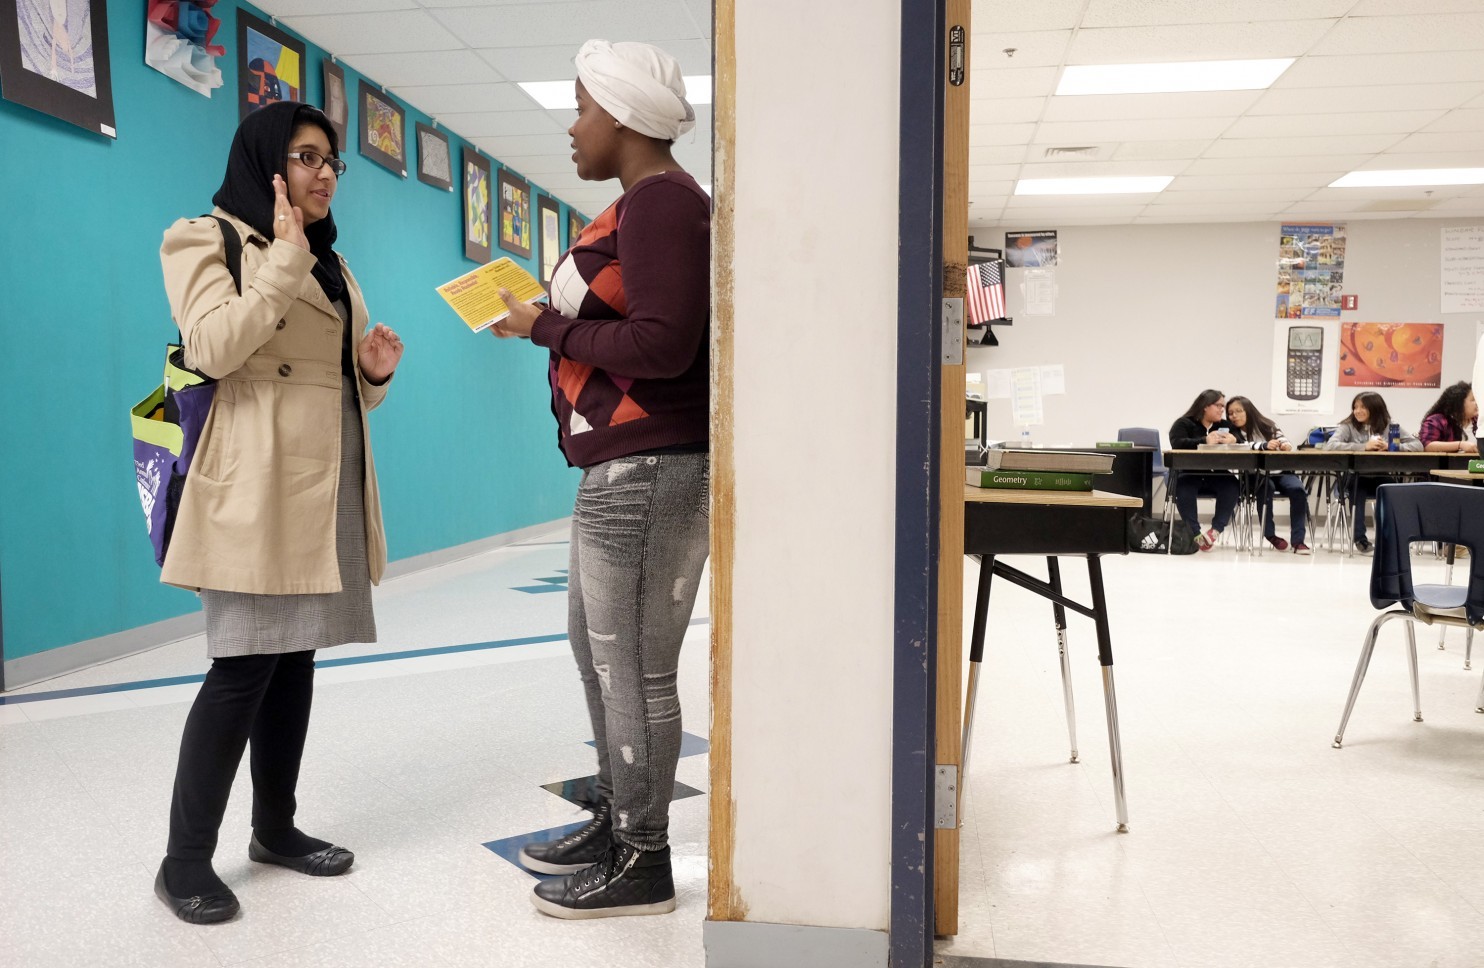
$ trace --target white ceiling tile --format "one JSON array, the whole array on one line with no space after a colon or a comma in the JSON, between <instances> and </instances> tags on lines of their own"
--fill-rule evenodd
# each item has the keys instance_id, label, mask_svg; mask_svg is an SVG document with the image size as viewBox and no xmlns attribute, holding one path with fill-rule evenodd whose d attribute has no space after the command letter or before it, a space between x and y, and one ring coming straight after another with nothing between
<instances>
[{"instance_id":1,"label":"white ceiling tile","mask_svg":"<svg viewBox=\"0 0 1484 968\"><path fill-rule=\"evenodd\" d=\"M415 0L261 0L253 4L265 15L282 19L291 16L299 16L315 14L335 14L380 12L417 9L419 5Z\"/></svg>"},{"instance_id":2,"label":"white ceiling tile","mask_svg":"<svg viewBox=\"0 0 1484 968\"><path fill-rule=\"evenodd\" d=\"M1019 178L1096 177L1177 175L1187 162L1181 161L1088 161L1084 162L1063 162L1027 163L1021 167Z\"/></svg>"},{"instance_id":3,"label":"white ceiling tile","mask_svg":"<svg viewBox=\"0 0 1484 968\"><path fill-rule=\"evenodd\" d=\"M1270 205L1201 205L1179 206L1150 206L1144 211L1146 215L1179 219L1188 218L1213 219L1222 217L1243 219L1262 220L1284 210L1285 206L1281 203Z\"/></svg>"},{"instance_id":4,"label":"white ceiling tile","mask_svg":"<svg viewBox=\"0 0 1484 968\"><path fill-rule=\"evenodd\" d=\"M1008 206L1003 215L1003 221L1019 226L1019 230L1035 230L1030 223L1038 221L1052 222L1065 220L1085 215L1097 218L1127 218L1137 214L1147 207L1144 203L1130 203L1126 201L1094 207L1079 205L1043 206L1032 208L1018 207L1012 210Z\"/></svg>"},{"instance_id":5,"label":"white ceiling tile","mask_svg":"<svg viewBox=\"0 0 1484 968\"><path fill-rule=\"evenodd\" d=\"M343 58L361 54L454 50L466 46L460 38L446 29L426 10L398 11L399 12L292 17L281 21L331 53Z\"/></svg>"},{"instance_id":6,"label":"white ceiling tile","mask_svg":"<svg viewBox=\"0 0 1484 968\"><path fill-rule=\"evenodd\" d=\"M1474 214L1484 214L1484 197L1474 196L1466 196L1441 202L1434 207L1434 211L1445 211L1451 214L1459 213Z\"/></svg>"},{"instance_id":7,"label":"white ceiling tile","mask_svg":"<svg viewBox=\"0 0 1484 968\"><path fill-rule=\"evenodd\" d=\"M1314 188L1278 188L1204 191L1174 191L1171 186L1154 200L1155 205L1176 205L1214 207L1247 205L1257 207L1292 204L1305 198L1315 192Z\"/></svg>"},{"instance_id":8,"label":"white ceiling tile","mask_svg":"<svg viewBox=\"0 0 1484 968\"><path fill-rule=\"evenodd\" d=\"M1008 197L1013 191L1015 183L1012 179L1007 181L969 182L970 194L981 194L988 193L992 195Z\"/></svg>"},{"instance_id":9,"label":"white ceiling tile","mask_svg":"<svg viewBox=\"0 0 1484 968\"><path fill-rule=\"evenodd\" d=\"M1016 68L1043 67L1058 67L1064 62L1064 56L1073 34L1072 30L1050 30L1044 31L975 33L970 48L970 66L973 71ZM1014 49L1014 54L1005 54L1007 48Z\"/></svg>"},{"instance_id":10,"label":"white ceiling tile","mask_svg":"<svg viewBox=\"0 0 1484 968\"><path fill-rule=\"evenodd\" d=\"M695 25L701 36L709 37L713 34L712 27L713 7L712 0L685 0L685 5L692 17Z\"/></svg>"},{"instance_id":11,"label":"white ceiling tile","mask_svg":"<svg viewBox=\"0 0 1484 968\"><path fill-rule=\"evenodd\" d=\"M1414 15L1440 13L1455 13L1478 12L1481 8L1480 0L1359 0L1350 12L1351 17L1395 15Z\"/></svg>"},{"instance_id":12,"label":"white ceiling tile","mask_svg":"<svg viewBox=\"0 0 1484 968\"><path fill-rule=\"evenodd\" d=\"M1005 165L970 165L969 170L969 183L985 182L1017 177L1021 169L1019 164L1007 164Z\"/></svg>"},{"instance_id":13,"label":"white ceiling tile","mask_svg":"<svg viewBox=\"0 0 1484 968\"><path fill-rule=\"evenodd\" d=\"M1451 51L1436 53L1391 53L1339 56L1305 56L1290 67L1273 85L1273 89L1321 87L1356 87L1473 82L1484 82L1484 59L1471 51Z\"/></svg>"},{"instance_id":14,"label":"white ceiling tile","mask_svg":"<svg viewBox=\"0 0 1484 968\"><path fill-rule=\"evenodd\" d=\"M1354 4L1356 0L1307 0L1301 3L1293 0L1181 0L1177 3L1142 0L1091 0L1082 21L1082 27L1150 26L1177 23L1204 24L1227 22L1244 22L1301 19L1306 18L1336 18L1344 15Z\"/></svg>"},{"instance_id":15,"label":"white ceiling tile","mask_svg":"<svg viewBox=\"0 0 1484 968\"><path fill-rule=\"evenodd\" d=\"M455 113L479 113L493 111L518 111L535 109L539 106L513 83L490 84L406 86L397 89L396 93L428 114L436 116Z\"/></svg>"},{"instance_id":16,"label":"white ceiling tile","mask_svg":"<svg viewBox=\"0 0 1484 968\"><path fill-rule=\"evenodd\" d=\"M972 152L972 147L1025 145L1036 129L1036 124L992 124L970 125L969 142Z\"/></svg>"},{"instance_id":17,"label":"white ceiling tile","mask_svg":"<svg viewBox=\"0 0 1484 968\"><path fill-rule=\"evenodd\" d=\"M1195 118L1162 120L1065 122L1040 124L1035 131L1034 144L1078 145L1139 140L1180 140L1196 138L1217 138L1234 121L1234 117L1220 118Z\"/></svg>"},{"instance_id":18,"label":"white ceiling tile","mask_svg":"<svg viewBox=\"0 0 1484 968\"><path fill-rule=\"evenodd\" d=\"M1423 129L1424 133L1443 132L1475 132L1484 131L1484 108L1452 110Z\"/></svg>"},{"instance_id":19,"label":"white ceiling tile","mask_svg":"<svg viewBox=\"0 0 1484 968\"><path fill-rule=\"evenodd\" d=\"M672 0L587 0L581 3L517 3L467 8L438 9L432 13L446 27L472 48L505 48L526 46L534 37L551 46L570 45L573 51L588 39L598 37L614 40L643 40L663 48L670 40L701 39L691 18L677 15L678 8Z\"/></svg>"},{"instance_id":20,"label":"white ceiling tile","mask_svg":"<svg viewBox=\"0 0 1484 968\"><path fill-rule=\"evenodd\" d=\"M1247 223L1276 221L1275 216L1243 213L1211 213L1195 214L1161 210L1160 214L1145 214L1132 219L1129 224L1140 225L1165 225L1178 224Z\"/></svg>"},{"instance_id":21,"label":"white ceiling tile","mask_svg":"<svg viewBox=\"0 0 1484 968\"><path fill-rule=\"evenodd\" d=\"M1291 57L1305 53L1334 23L1329 20L1291 20L1279 25L1256 22L1219 23L1086 29L1078 30L1067 53L1066 64L1102 64Z\"/></svg>"},{"instance_id":22,"label":"white ceiling tile","mask_svg":"<svg viewBox=\"0 0 1484 968\"><path fill-rule=\"evenodd\" d=\"M1374 154L1386 150L1401 139L1393 134L1370 134L1333 137L1253 138L1221 138L1208 148L1205 158L1234 157L1276 157L1346 153Z\"/></svg>"},{"instance_id":23,"label":"white ceiling tile","mask_svg":"<svg viewBox=\"0 0 1484 968\"><path fill-rule=\"evenodd\" d=\"M1370 188L1325 188L1315 191L1306 201L1317 203L1361 205L1372 200L1406 200L1416 203L1414 207L1424 207L1432 202L1446 200L1463 195L1466 186L1437 186L1431 187L1410 186L1404 187Z\"/></svg>"},{"instance_id":24,"label":"white ceiling tile","mask_svg":"<svg viewBox=\"0 0 1484 968\"><path fill-rule=\"evenodd\" d=\"M978 146L970 146L970 165L989 164L1011 164L1018 163L1024 160L1027 154L1027 146L1021 145Z\"/></svg>"},{"instance_id":25,"label":"white ceiling tile","mask_svg":"<svg viewBox=\"0 0 1484 968\"><path fill-rule=\"evenodd\" d=\"M516 156L536 154L550 155L566 149L566 153L570 160L570 140L565 133L556 133L549 135L495 136L471 139L476 145L502 159L508 156Z\"/></svg>"},{"instance_id":26,"label":"white ceiling tile","mask_svg":"<svg viewBox=\"0 0 1484 968\"><path fill-rule=\"evenodd\" d=\"M1026 196L1012 196L1007 200L1006 211L1037 210L1049 208L1103 208L1114 206L1146 205L1159 193L1129 193L1123 194L1079 195L1075 196L1046 196L1042 195Z\"/></svg>"},{"instance_id":27,"label":"white ceiling tile","mask_svg":"<svg viewBox=\"0 0 1484 968\"><path fill-rule=\"evenodd\" d=\"M541 110L522 111L453 113L438 115L440 126L445 126L467 139L511 135L550 134L562 130L547 111Z\"/></svg>"},{"instance_id":28,"label":"white ceiling tile","mask_svg":"<svg viewBox=\"0 0 1484 968\"><path fill-rule=\"evenodd\" d=\"M1187 192L1284 188L1290 188L1311 190L1324 187L1347 172L1341 169L1333 169L1327 172L1293 173L1278 173L1270 172L1243 174L1201 175L1183 174L1177 177L1166 190L1164 194L1181 194Z\"/></svg>"},{"instance_id":29,"label":"white ceiling tile","mask_svg":"<svg viewBox=\"0 0 1484 968\"><path fill-rule=\"evenodd\" d=\"M1003 2L1003 0L974 0L971 4L972 34L1074 28L1078 26L1086 0L1038 0L1034 3Z\"/></svg>"},{"instance_id":30,"label":"white ceiling tile","mask_svg":"<svg viewBox=\"0 0 1484 968\"><path fill-rule=\"evenodd\" d=\"M1406 134L1420 130L1443 116L1445 111L1374 112L1349 114L1333 114L1322 110L1310 115L1274 115L1240 118L1223 134L1224 138L1272 138L1339 135L1387 134Z\"/></svg>"},{"instance_id":31,"label":"white ceiling tile","mask_svg":"<svg viewBox=\"0 0 1484 968\"><path fill-rule=\"evenodd\" d=\"M371 81L393 87L420 85L458 85L474 83L497 83L505 80L495 70L468 49L442 51L435 53L424 52L372 54L358 54L347 60L348 65Z\"/></svg>"},{"instance_id":32,"label":"white ceiling tile","mask_svg":"<svg viewBox=\"0 0 1484 968\"><path fill-rule=\"evenodd\" d=\"M1365 170L1387 170L1437 168L1478 167L1480 163L1480 153L1476 151L1418 153L1398 151L1389 151L1357 163L1354 168Z\"/></svg>"},{"instance_id":33,"label":"white ceiling tile","mask_svg":"<svg viewBox=\"0 0 1484 968\"><path fill-rule=\"evenodd\" d=\"M1285 156L1277 154L1252 157L1203 157L1191 162L1182 174L1197 175L1314 172L1338 171L1342 173L1351 170L1365 162L1372 156L1372 152L1338 155L1309 155Z\"/></svg>"},{"instance_id":34,"label":"white ceiling tile","mask_svg":"<svg viewBox=\"0 0 1484 968\"><path fill-rule=\"evenodd\" d=\"M1470 108L1484 108L1484 93L1481 93L1481 95L1472 99L1464 104L1463 107Z\"/></svg>"},{"instance_id":35,"label":"white ceiling tile","mask_svg":"<svg viewBox=\"0 0 1484 968\"><path fill-rule=\"evenodd\" d=\"M1349 18L1341 21L1313 47L1313 54L1325 55L1478 50L1484 47L1484 12L1470 13Z\"/></svg>"},{"instance_id":36,"label":"white ceiling tile","mask_svg":"<svg viewBox=\"0 0 1484 968\"><path fill-rule=\"evenodd\" d=\"M1464 151L1484 152L1484 131L1424 133L1413 134L1395 144L1391 149L1397 153L1457 152Z\"/></svg>"},{"instance_id":37,"label":"white ceiling tile","mask_svg":"<svg viewBox=\"0 0 1484 968\"><path fill-rule=\"evenodd\" d=\"M573 79L576 75L573 60L581 44L561 44L563 45L481 48L476 53L505 77L513 81L543 81ZM708 75L712 73L711 47L708 41L698 39L666 40L658 45L678 60L685 75Z\"/></svg>"},{"instance_id":38,"label":"white ceiling tile","mask_svg":"<svg viewBox=\"0 0 1484 968\"><path fill-rule=\"evenodd\" d=\"M1031 68L971 70L969 82L972 100L977 101L981 98L1016 97L1043 97L1051 95L1056 86L1060 67L1037 67Z\"/></svg>"},{"instance_id":39,"label":"white ceiling tile","mask_svg":"<svg viewBox=\"0 0 1484 968\"><path fill-rule=\"evenodd\" d=\"M1248 114L1256 116L1275 115L1312 115L1326 113L1347 113L1453 109L1481 92L1481 83L1454 83L1450 84L1420 84L1354 87L1350 88L1291 88L1273 89L1265 92Z\"/></svg>"},{"instance_id":40,"label":"white ceiling tile","mask_svg":"<svg viewBox=\"0 0 1484 968\"><path fill-rule=\"evenodd\" d=\"M1051 122L1098 121L1226 116L1234 118L1243 114L1263 95L1261 91L1065 96L1049 97L1044 120ZM977 100L971 110L971 116L978 107Z\"/></svg>"},{"instance_id":41,"label":"white ceiling tile","mask_svg":"<svg viewBox=\"0 0 1484 968\"><path fill-rule=\"evenodd\" d=\"M1046 107L1047 99L1042 97L1026 97L1022 98L1003 98L975 99L971 101L970 114L970 125L991 123L996 124L1035 122L1040 120L1042 110Z\"/></svg>"},{"instance_id":42,"label":"white ceiling tile","mask_svg":"<svg viewBox=\"0 0 1484 968\"><path fill-rule=\"evenodd\" d=\"M1209 138L1197 140L1156 141L1131 141L1120 144L1114 154L1114 158L1120 160L1188 160L1200 157L1214 140Z\"/></svg>"}]
</instances>

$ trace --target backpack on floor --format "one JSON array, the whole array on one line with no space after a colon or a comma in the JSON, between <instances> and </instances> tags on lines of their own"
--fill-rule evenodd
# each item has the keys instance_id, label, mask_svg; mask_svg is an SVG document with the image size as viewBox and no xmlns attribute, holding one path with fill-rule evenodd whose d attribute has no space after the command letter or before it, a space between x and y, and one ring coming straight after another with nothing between
<instances>
[{"instance_id":1,"label":"backpack on floor","mask_svg":"<svg viewBox=\"0 0 1484 968\"><path fill-rule=\"evenodd\" d=\"M1194 536L1180 522L1174 522L1173 537L1171 522L1141 514L1133 514L1130 519L1128 530L1128 549L1133 552L1160 554L1188 555L1196 553L1197 547Z\"/></svg>"}]
</instances>

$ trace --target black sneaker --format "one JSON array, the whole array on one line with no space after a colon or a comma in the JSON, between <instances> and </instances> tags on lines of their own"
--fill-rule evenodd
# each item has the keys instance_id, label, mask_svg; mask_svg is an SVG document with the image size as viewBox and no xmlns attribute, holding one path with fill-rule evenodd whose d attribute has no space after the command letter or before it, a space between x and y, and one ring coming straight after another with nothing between
<instances>
[{"instance_id":1,"label":"black sneaker","mask_svg":"<svg viewBox=\"0 0 1484 968\"><path fill-rule=\"evenodd\" d=\"M1372 550L1372 544L1364 535L1355 537L1354 544L1356 551L1362 554L1370 554Z\"/></svg>"},{"instance_id":2,"label":"black sneaker","mask_svg":"<svg viewBox=\"0 0 1484 968\"><path fill-rule=\"evenodd\" d=\"M519 856L521 864L530 871L545 874L562 875L575 873L600 862L611 846L612 840L611 804L604 799L593 808L594 818L581 829L561 839L541 844L531 844L521 849Z\"/></svg>"},{"instance_id":3,"label":"black sneaker","mask_svg":"<svg viewBox=\"0 0 1484 968\"><path fill-rule=\"evenodd\" d=\"M596 864L577 873L536 885L532 897L533 905L544 914L562 919L586 919L622 916L666 914L676 907L669 847L654 851L641 851L616 839L607 854Z\"/></svg>"}]
</instances>

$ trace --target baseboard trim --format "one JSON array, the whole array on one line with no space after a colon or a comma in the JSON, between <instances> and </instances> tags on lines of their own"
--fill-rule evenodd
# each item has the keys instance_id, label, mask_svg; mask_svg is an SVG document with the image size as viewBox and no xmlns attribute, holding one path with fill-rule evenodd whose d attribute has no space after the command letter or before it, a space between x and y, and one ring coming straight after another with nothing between
<instances>
[{"instance_id":1,"label":"baseboard trim","mask_svg":"<svg viewBox=\"0 0 1484 968\"><path fill-rule=\"evenodd\" d=\"M885 931L854 928L841 928L749 922L707 920L702 926L707 968L886 968L888 961L888 937Z\"/></svg>"},{"instance_id":2,"label":"baseboard trim","mask_svg":"<svg viewBox=\"0 0 1484 968\"><path fill-rule=\"evenodd\" d=\"M204 614L198 610L187 614L33 654L3 661L3 680L5 689L12 690L150 650L204 632ZM389 563L384 578L395 579L518 543L560 527L569 517L526 527Z\"/></svg>"}]
</instances>

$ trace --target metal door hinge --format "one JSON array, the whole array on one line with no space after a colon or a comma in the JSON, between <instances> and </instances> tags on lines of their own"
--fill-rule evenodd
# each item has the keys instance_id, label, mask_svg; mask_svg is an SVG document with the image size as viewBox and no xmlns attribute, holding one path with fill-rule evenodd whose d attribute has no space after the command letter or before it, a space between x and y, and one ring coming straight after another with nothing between
<instances>
[{"instance_id":1,"label":"metal door hinge","mask_svg":"<svg viewBox=\"0 0 1484 968\"><path fill-rule=\"evenodd\" d=\"M964 361L964 300L960 298L943 298L942 303L943 336L942 343L942 365L961 365Z\"/></svg>"},{"instance_id":2,"label":"metal door hinge","mask_svg":"<svg viewBox=\"0 0 1484 968\"><path fill-rule=\"evenodd\" d=\"M936 769L935 800L935 829L953 829L957 827L958 777L958 769L956 765L948 764L937 764Z\"/></svg>"}]
</instances>

